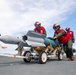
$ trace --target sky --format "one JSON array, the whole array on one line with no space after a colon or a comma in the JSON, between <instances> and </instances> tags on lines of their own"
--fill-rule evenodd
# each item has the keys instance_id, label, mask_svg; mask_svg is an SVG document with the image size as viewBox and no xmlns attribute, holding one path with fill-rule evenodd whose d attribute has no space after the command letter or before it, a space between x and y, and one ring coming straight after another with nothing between
<instances>
[{"instance_id":1,"label":"sky","mask_svg":"<svg viewBox=\"0 0 76 75\"><path fill-rule=\"evenodd\" d=\"M3 35L12 35L14 36L20 34L27 33L28 30L33 30L34 28L34 24L37 20L38 21L40 22L42 26L44 26L47 32L47 36L48 36L52 37L54 32L53 27L52 27L54 23L56 23L60 24L61 28L65 29L66 27L70 27L71 30L74 31L75 39L76 37L76 0L0 0L0 34ZM75 49L76 47L76 40L74 44L73 45Z\"/></svg>"}]
</instances>

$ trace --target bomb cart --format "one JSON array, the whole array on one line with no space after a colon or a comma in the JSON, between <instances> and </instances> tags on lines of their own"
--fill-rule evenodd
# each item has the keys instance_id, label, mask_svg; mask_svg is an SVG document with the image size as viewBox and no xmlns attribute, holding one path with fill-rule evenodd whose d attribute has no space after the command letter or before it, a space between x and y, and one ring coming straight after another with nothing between
<instances>
[{"instance_id":1,"label":"bomb cart","mask_svg":"<svg viewBox=\"0 0 76 75\"><path fill-rule=\"evenodd\" d=\"M63 56L62 53L63 55L62 50L62 48L59 44L57 40L53 40L52 38L47 38L45 35L37 33L33 31L28 31L27 34L23 35L22 38L22 39L17 38L19 37L7 36L9 35L1 36L0 37L0 41L1 41L7 44L13 44L18 45L18 49L19 55L15 55L5 54L0 54L0 56L14 57L17 58L15 57L19 58L23 58L24 62L27 62L28 63L32 60L39 60L39 63L43 64L46 63L47 60L53 58L53 57L57 57L59 59L57 60L62 60ZM25 50L22 55L22 48L24 48L25 47L29 47L30 49L29 50Z\"/></svg>"},{"instance_id":2,"label":"bomb cart","mask_svg":"<svg viewBox=\"0 0 76 75\"><path fill-rule=\"evenodd\" d=\"M24 62L25 62L29 63L32 59L35 60L39 60L39 63L42 64L46 63L47 60L53 58L53 57L57 57L58 60L62 60L63 57L62 48L59 44L57 40L53 40L52 38L48 38L41 34L34 32L30 31L25 35L23 36L23 40L31 47L29 51L25 51L23 55L24 56L28 58L23 58Z\"/></svg>"}]
</instances>

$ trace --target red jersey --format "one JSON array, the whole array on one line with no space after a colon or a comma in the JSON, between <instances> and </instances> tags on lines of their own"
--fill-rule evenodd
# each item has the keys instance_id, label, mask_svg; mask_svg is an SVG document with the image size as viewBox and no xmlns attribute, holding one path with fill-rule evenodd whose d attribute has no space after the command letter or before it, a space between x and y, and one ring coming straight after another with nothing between
<instances>
[{"instance_id":1,"label":"red jersey","mask_svg":"<svg viewBox=\"0 0 76 75\"><path fill-rule=\"evenodd\" d=\"M69 36L65 34L61 35L58 39L58 40L60 44L64 44L68 42L69 38ZM57 30L59 31L55 31L54 35L56 36L57 35L60 33L64 32L67 33L62 29Z\"/></svg>"},{"instance_id":2,"label":"red jersey","mask_svg":"<svg viewBox=\"0 0 76 75\"><path fill-rule=\"evenodd\" d=\"M45 34L46 36L46 32L44 27L42 26L41 25L39 29L37 28L34 29L34 31L40 33L41 34Z\"/></svg>"},{"instance_id":3,"label":"red jersey","mask_svg":"<svg viewBox=\"0 0 76 75\"><path fill-rule=\"evenodd\" d=\"M74 40L74 36L73 31L68 31L67 34L72 41Z\"/></svg>"}]
</instances>

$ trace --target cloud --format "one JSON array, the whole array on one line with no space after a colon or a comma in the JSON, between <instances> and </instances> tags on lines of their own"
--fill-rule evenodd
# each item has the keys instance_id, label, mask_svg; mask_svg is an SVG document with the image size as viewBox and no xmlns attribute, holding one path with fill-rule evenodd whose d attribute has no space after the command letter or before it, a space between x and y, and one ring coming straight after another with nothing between
<instances>
[{"instance_id":1,"label":"cloud","mask_svg":"<svg viewBox=\"0 0 76 75\"><path fill-rule=\"evenodd\" d=\"M76 49L76 45L72 47L74 48L75 49Z\"/></svg>"},{"instance_id":2,"label":"cloud","mask_svg":"<svg viewBox=\"0 0 76 75\"><path fill-rule=\"evenodd\" d=\"M76 0L44 0L46 1L42 0L1 0L0 3L0 33L3 34L11 34L9 35L15 34L19 32L21 32L31 30L34 28L34 22L36 21L40 21L42 24L43 25L48 29L50 25L51 26L54 23L62 22L67 19L68 15L72 13L71 10L72 12L75 8L76 10Z\"/></svg>"},{"instance_id":3,"label":"cloud","mask_svg":"<svg viewBox=\"0 0 76 75\"><path fill-rule=\"evenodd\" d=\"M63 20L67 20L69 14L70 15L75 9L76 11L76 0L0 0L0 33L3 35L7 34L8 35L12 35L20 33L23 34L27 32L28 30L32 30L34 27L35 20L36 21L40 21L42 25L44 25L49 32L49 27L51 27L53 23L61 23L65 21ZM5 50L10 50L10 47L13 51L17 46L7 45L7 49Z\"/></svg>"}]
</instances>

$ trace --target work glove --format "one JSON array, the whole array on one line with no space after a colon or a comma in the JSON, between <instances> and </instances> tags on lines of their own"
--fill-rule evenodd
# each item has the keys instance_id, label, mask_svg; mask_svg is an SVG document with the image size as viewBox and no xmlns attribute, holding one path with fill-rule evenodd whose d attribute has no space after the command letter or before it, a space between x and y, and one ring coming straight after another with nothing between
<instances>
[{"instance_id":1,"label":"work glove","mask_svg":"<svg viewBox=\"0 0 76 75\"><path fill-rule=\"evenodd\" d=\"M56 40L57 38L58 37L54 36L53 39Z\"/></svg>"}]
</instances>

